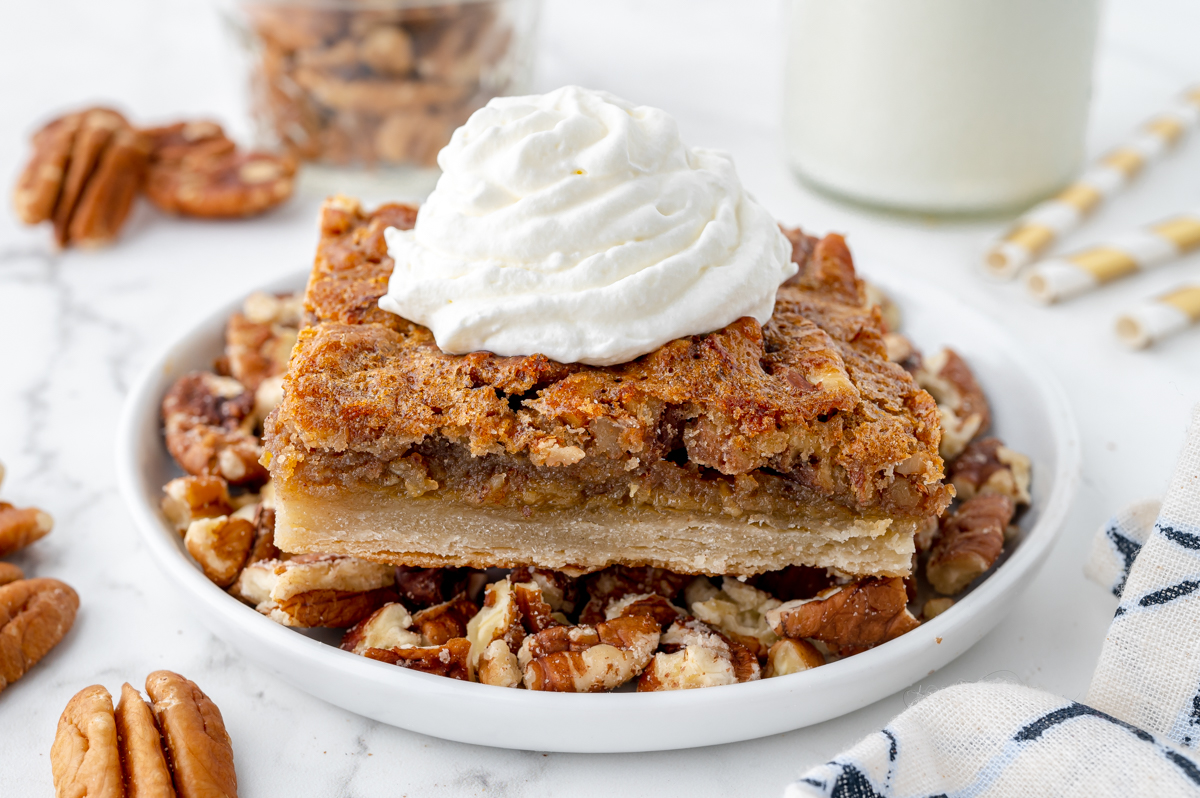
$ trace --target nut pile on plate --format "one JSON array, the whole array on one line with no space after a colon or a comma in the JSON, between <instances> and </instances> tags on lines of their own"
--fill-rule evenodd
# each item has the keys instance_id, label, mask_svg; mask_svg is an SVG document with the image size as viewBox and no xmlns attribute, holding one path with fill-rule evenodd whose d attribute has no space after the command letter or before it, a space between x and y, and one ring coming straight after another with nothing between
<instances>
[{"instance_id":1,"label":"nut pile on plate","mask_svg":"<svg viewBox=\"0 0 1200 798\"><path fill-rule=\"evenodd\" d=\"M337 164L413 163L430 167L455 128L492 97L505 93L513 79L509 53L516 44L512 25L495 2L424 4L401 8L361 6L302 7L264 2L245 6L257 44L253 90L259 118L285 149L302 159Z\"/></svg>"},{"instance_id":2,"label":"nut pile on plate","mask_svg":"<svg viewBox=\"0 0 1200 798\"><path fill-rule=\"evenodd\" d=\"M1003 552L1017 508L1029 504L1030 460L994 439L981 437L990 426L990 410L982 389L961 357L947 349L927 359L900 333L888 333L889 357L910 371L937 401L945 433L940 448L960 501L940 519L932 518L918 538L912 578L867 578L851 581L815 568L795 566L745 579L683 575L655 568L613 567L579 577L533 567L499 570L401 568L330 553L292 556L274 546L273 494L260 457L262 421L281 399L281 382L303 313L299 296L254 294L227 324L225 353L213 371L183 375L164 396L162 414L167 447L186 474L164 486L163 511L183 536L187 550L210 580L282 626L345 628L342 649L404 668L493 685L550 691L597 692L635 683L638 692L724 685L795 673L880 645L919 626L922 620L909 608L920 600L924 620L948 609L957 594L990 569ZM879 297L891 330L899 327L894 309Z\"/></svg>"},{"instance_id":3,"label":"nut pile on plate","mask_svg":"<svg viewBox=\"0 0 1200 798\"><path fill-rule=\"evenodd\" d=\"M70 245L92 247L109 243L117 237L138 194L143 192L152 203L169 213L205 218L237 218L255 215L282 203L292 194L295 164L292 158L238 150L219 125L205 121L187 121L156 128L137 129L122 114L108 108L96 107L55 118L32 136L33 154L17 181L13 201L18 217L29 226L52 221L55 241L62 248Z\"/></svg>"}]
</instances>

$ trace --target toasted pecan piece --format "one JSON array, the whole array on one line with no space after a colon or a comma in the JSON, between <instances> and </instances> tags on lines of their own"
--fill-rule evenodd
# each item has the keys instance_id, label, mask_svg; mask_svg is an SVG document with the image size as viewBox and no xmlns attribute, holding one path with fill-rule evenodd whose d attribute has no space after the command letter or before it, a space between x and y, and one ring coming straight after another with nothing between
<instances>
[{"instance_id":1,"label":"toasted pecan piece","mask_svg":"<svg viewBox=\"0 0 1200 798\"><path fill-rule=\"evenodd\" d=\"M369 658L414 670L467 681L470 673L468 658L472 644L464 638L454 638L439 646L425 646L387 649L367 648L363 655Z\"/></svg>"},{"instance_id":2,"label":"toasted pecan piece","mask_svg":"<svg viewBox=\"0 0 1200 798\"><path fill-rule=\"evenodd\" d=\"M453 638L466 637L469 622L479 611L479 607L467 598L463 593L452 599L417 612L413 617L412 621L429 644L440 645Z\"/></svg>"},{"instance_id":3,"label":"toasted pecan piece","mask_svg":"<svg viewBox=\"0 0 1200 798\"><path fill-rule=\"evenodd\" d=\"M72 626L79 606L78 596L71 587L55 579L40 578L15 581L0 587L0 691L17 680L59 643Z\"/></svg>"},{"instance_id":4,"label":"toasted pecan piece","mask_svg":"<svg viewBox=\"0 0 1200 798\"><path fill-rule=\"evenodd\" d=\"M605 619L605 608L614 600L630 594L657 594L669 599L675 599L691 580L692 576L676 574L661 568L614 566L592 574L583 579L590 599L580 614L580 623L588 625L597 623Z\"/></svg>"},{"instance_id":5,"label":"toasted pecan piece","mask_svg":"<svg viewBox=\"0 0 1200 798\"><path fill-rule=\"evenodd\" d=\"M553 611L571 614L575 610L579 597L579 579L559 571L534 567L523 566L513 569L509 576L510 580L514 583L536 582L541 589L542 595Z\"/></svg>"},{"instance_id":6,"label":"toasted pecan piece","mask_svg":"<svg viewBox=\"0 0 1200 798\"><path fill-rule=\"evenodd\" d=\"M512 587L513 596L520 614L520 622L527 633L535 633L560 623L552 617L553 610L543 597L541 589L537 582L514 583Z\"/></svg>"},{"instance_id":7,"label":"toasted pecan piece","mask_svg":"<svg viewBox=\"0 0 1200 798\"><path fill-rule=\"evenodd\" d=\"M424 645L423 635L411 629L413 619L403 605L397 602L388 602L346 631L340 644L341 649L364 656L367 649L389 649ZM447 642L442 640L435 644Z\"/></svg>"},{"instance_id":8,"label":"toasted pecan piece","mask_svg":"<svg viewBox=\"0 0 1200 798\"><path fill-rule=\"evenodd\" d=\"M721 590L717 590L708 579L696 579L689 586L686 593L689 608L694 616L720 632L726 637L751 651L760 659L765 659L769 649L779 638L766 621L765 613L783 603L768 593L729 577L723 577Z\"/></svg>"},{"instance_id":9,"label":"toasted pecan piece","mask_svg":"<svg viewBox=\"0 0 1200 798\"><path fill-rule=\"evenodd\" d=\"M252 432L253 422L254 395L236 380L205 372L193 372L178 379L163 398L162 410L167 448L184 470L193 475L219 476L231 484L260 484L267 479L266 471L259 462L261 447Z\"/></svg>"},{"instance_id":10,"label":"toasted pecan piece","mask_svg":"<svg viewBox=\"0 0 1200 798\"><path fill-rule=\"evenodd\" d=\"M605 611L607 621L620 617L645 616L653 617L659 624L661 629L669 626L677 620L686 616L685 612L663 596L656 594L631 594L610 602Z\"/></svg>"},{"instance_id":11,"label":"toasted pecan piece","mask_svg":"<svg viewBox=\"0 0 1200 798\"><path fill-rule=\"evenodd\" d=\"M822 591L816 598L790 601L767 612L767 621L779 636L796 639L809 638L823 641L834 653L847 656L886 642L919 626L919 622L908 610L904 580L900 578L868 578Z\"/></svg>"},{"instance_id":12,"label":"toasted pecan piece","mask_svg":"<svg viewBox=\"0 0 1200 798\"><path fill-rule=\"evenodd\" d=\"M708 624L693 618L676 620L662 637L660 643L664 650L656 653L639 678L638 692L703 688L756 680L762 677L759 662L754 652L733 640Z\"/></svg>"},{"instance_id":13,"label":"toasted pecan piece","mask_svg":"<svg viewBox=\"0 0 1200 798\"><path fill-rule=\"evenodd\" d=\"M179 798L237 798L237 785L231 741L217 706L196 684L174 672L162 670L151 673L146 680L146 691L151 700L154 714L163 737L168 761Z\"/></svg>"},{"instance_id":14,"label":"toasted pecan piece","mask_svg":"<svg viewBox=\"0 0 1200 798\"><path fill-rule=\"evenodd\" d=\"M992 566L1003 550L1005 531L1012 518L1015 505L1009 496L999 493L982 493L961 504L954 513L942 519L940 536L932 549L926 572L928 580L939 593L951 596L956 595Z\"/></svg>"},{"instance_id":15,"label":"toasted pecan piece","mask_svg":"<svg viewBox=\"0 0 1200 798\"><path fill-rule=\"evenodd\" d=\"M917 383L933 397L937 404L942 430L940 453L945 460L951 460L959 455L970 441L987 431L991 423L990 409L986 396L965 360L953 350L946 348L929 358L915 375Z\"/></svg>"},{"instance_id":16,"label":"toasted pecan piece","mask_svg":"<svg viewBox=\"0 0 1200 798\"><path fill-rule=\"evenodd\" d=\"M163 512L181 534L185 533L193 521L204 518L212 518L232 514L233 509L226 481L218 476L207 475L189 476L172 479L163 488L164 495L161 504Z\"/></svg>"},{"instance_id":17,"label":"toasted pecan piece","mask_svg":"<svg viewBox=\"0 0 1200 798\"><path fill-rule=\"evenodd\" d=\"M116 724L118 745L127 798L174 798L175 794L170 771L164 754L162 737L151 708L136 689L125 682L114 715Z\"/></svg>"},{"instance_id":18,"label":"toasted pecan piece","mask_svg":"<svg viewBox=\"0 0 1200 798\"><path fill-rule=\"evenodd\" d=\"M53 519L48 513L36 508L17 508L7 502L0 502L0 557L12 554L48 534L53 527Z\"/></svg>"},{"instance_id":19,"label":"toasted pecan piece","mask_svg":"<svg viewBox=\"0 0 1200 798\"><path fill-rule=\"evenodd\" d=\"M19 178L14 191L13 202L17 215L25 224L34 225L51 219L62 189L75 137L81 127L84 114L80 112L68 114L53 120L37 131L32 138L33 154Z\"/></svg>"},{"instance_id":20,"label":"toasted pecan piece","mask_svg":"<svg viewBox=\"0 0 1200 798\"><path fill-rule=\"evenodd\" d=\"M520 608L510 578L506 578L487 586L483 605L478 612L468 623L466 637L471 643L469 663L472 669L478 669L480 658L493 641L502 640L511 652L521 645L525 635Z\"/></svg>"},{"instance_id":21,"label":"toasted pecan piece","mask_svg":"<svg viewBox=\"0 0 1200 798\"><path fill-rule=\"evenodd\" d=\"M997 438L990 437L971 442L950 466L949 475L960 499L968 500L981 493L998 493L1008 496L1016 504L1030 504L1029 488L1031 475L1031 463L1028 457L1007 447Z\"/></svg>"},{"instance_id":22,"label":"toasted pecan piece","mask_svg":"<svg viewBox=\"0 0 1200 798\"><path fill-rule=\"evenodd\" d=\"M50 760L56 797L125 798L125 789L118 746L118 732L110 694L103 686L93 685L83 689L69 701L60 718L50 754Z\"/></svg>"},{"instance_id":23,"label":"toasted pecan piece","mask_svg":"<svg viewBox=\"0 0 1200 798\"><path fill-rule=\"evenodd\" d=\"M187 156L175 163L158 163L151 166L146 182L146 196L162 210L171 213L204 218L240 218L260 214L280 204L290 197L294 188L295 162L289 157L260 152L241 153L236 151L216 154L200 151Z\"/></svg>"},{"instance_id":24,"label":"toasted pecan piece","mask_svg":"<svg viewBox=\"0 0 1200 798\"><path fill-rule=\"evenodd\" d=\"M275 508L261 501L257 506L254 514L253 523L255 527L255 538L244 565L248 566L264 560L279 559L283 558L282 553L274 544Z\"/></svg>"},{"instance_id":25,"label":"toasted pecan piece","mask_svg":"<svg viewBox=\"0 0 1200 798\"><path fill-rule=\"evenodd\" d=\"M223 588L231 585L239 575L255 541L256 529L252 520L242 517L224 515L213 518L200 518L190 524L184 538L185 546L209 580Z\"/></svg>"},{"instance_id":26,"label":"toasted pecan piece","mask_svg":"<svg viewBox=\"0 0 1200 798\"><path fill-rule=\"evenodd\" d=\"M637 676L650 660L660 640L660 628L657 620L646 615L617 618L590 626L555 626L526 637L518 653L518 660L522 667L524 684L528 689L561 692L598 692L615 688Z\"/></svg>"},{"instance_id":27,"label":"toasted pecan piece","mask_svg":"<svg viewBox=\"0 0 1200 798\"><path fill-rule=\"evenodd\" d=\"M824 655L809 641L801 639L781 638L774 643L768 652L763 677L768 678L796 673L826 664Z\"/></svg>"},{"instance_id":28,"label":"toasted pecan piece","mask_svg":"<svg viewBox=\"0 0 1200 798\"><path fill-rule=\"evenodd\" d=\"M834 581L826 569L800 565L787 567L780 570L767 572L749 579L747 583L770 594L781 601L812 598L821 591L833 585Z\"/></svg>"},{"instance_id":29,"label":"toasted pecan piece","mask_svg":"<svg viewBox=\"0 0 1200 798\"><path fill-rule=\"evenodd\" d=\"M4 562L0 562L0 586L24 579L24 573L18 566Z\"/></svg>"},{"instance_id":30,"label":"toasted pecan piece","mask_svg":"<svg viewBox=\"0 0 1200 798\"><path fill-rule=\"evenodd\" d=\"M523 678L517 656L503 639L495 639L485 648L479 659L476 671L476 678L480 683L496 686L512 688L520 686Z\"/></svg>"},{"instance_id":31,"label":"toasted pecan piece","mask_svg":"<svg viewBox=\"0 0 1200 798\"><path fill-rule=\"evenodd\" d=\"M314 627L344 628L353 626L396 597L394 589L394 568L350 557L329 555L305 555L287 560L263 560L243 568L233 591L236 596L254 605L257 610L282 625L305 628Z\"/></svg>"},{"instance_id":32,"label":"toasted pecan piece","mask_svg":"<svg viewBox=\"0 0 1200 798\"><path fill-rule=\"evenodd\" d=\"M466 589L469 571L461 568L414 568L401 566L397 568L396 583L397 591L407 606L417 608L429 607L446 601Z\"/></svg>"}]
</instances>

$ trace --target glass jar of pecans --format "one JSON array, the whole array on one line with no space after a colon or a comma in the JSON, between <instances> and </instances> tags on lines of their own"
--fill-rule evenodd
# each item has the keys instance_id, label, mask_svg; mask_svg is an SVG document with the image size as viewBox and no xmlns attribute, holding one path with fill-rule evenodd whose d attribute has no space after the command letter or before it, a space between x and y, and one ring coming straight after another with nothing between
<instances>
[{"instance_id":1,"label":"glass jar of pecans","mask_svg":"<svg viewBox=\"0 0 1200 798\"><path fill-rule=\"evenodd\" d=\"M539 0L471 0L435 3L428 0L240 0L240 18L252 58L252 110L264 145L286 151L305 162L336 167L431 167L455 128L492 97L526 90L530 74Z\"/></svg>"}]
</instances>

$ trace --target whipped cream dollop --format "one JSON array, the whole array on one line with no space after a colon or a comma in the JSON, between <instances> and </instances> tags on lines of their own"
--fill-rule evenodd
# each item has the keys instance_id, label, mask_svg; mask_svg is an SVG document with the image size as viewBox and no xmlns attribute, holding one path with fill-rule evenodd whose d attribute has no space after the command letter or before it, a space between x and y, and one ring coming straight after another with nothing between
<instances>
[{"instance_id":1,"label":"whipped cream dollop","mask_svg":"<svg viewBox=\"0 0 1200 798\"><path fill-rule=\"evenodd\" d=\"M395 268L379 307L430 328L441 350L457 355L483 349L500 355L543 354L556 361L608 365L629 361L679 337L714 331L746 315L764 323L771 317L778 285L796 272L789 243L770 214L744 191L728 154L684 146L674 118L659 109L631 104L607 93L569 86L541 96L494 98L456 131L437 159L443 173L409 232L390 228L384 233Z\"/></svg>"}]
</instances>

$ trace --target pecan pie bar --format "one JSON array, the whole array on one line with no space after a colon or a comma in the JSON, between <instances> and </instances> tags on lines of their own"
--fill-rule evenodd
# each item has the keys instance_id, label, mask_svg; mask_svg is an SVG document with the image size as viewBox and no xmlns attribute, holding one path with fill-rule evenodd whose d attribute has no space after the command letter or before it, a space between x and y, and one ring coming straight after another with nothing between
<instances>
[{"instance_id":1,"label":"pecan pie bar","mask_svg":"<svg viewBox=\"0 0 1200 798\"><path fill-rule=\"evenodd\" d=\"M410 566L530 566L586 573L614 564L665 568L680 573L749 575L801 563L851 575L902 576L910 573L916 530L947 507L954 493L943 481L938 407L903 368L888 361L879 309L869 303L841 236L816 239L790 230L798 273L780 288L771 321L764 326L747 317L709 334L679 339L631 362L607 367L557 363L542 356L449 355L439 350L429 330L378 308L393 268L382 233L387 227L412 228L417 208L393 203L366 213L356 200L335 196L322 209L320 243L305 297L305 320L284 381L284 399L265 424L266 457L277 494L275 543L285 551L333 553Z\"/></svg>"}]
</instances>

